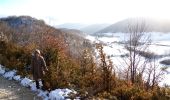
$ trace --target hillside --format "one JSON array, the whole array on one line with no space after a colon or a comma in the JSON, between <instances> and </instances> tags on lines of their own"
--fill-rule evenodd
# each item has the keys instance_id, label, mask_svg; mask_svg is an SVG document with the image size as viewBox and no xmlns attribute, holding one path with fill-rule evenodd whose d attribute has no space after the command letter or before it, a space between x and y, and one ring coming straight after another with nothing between
<instances>
[{"instance_id":1,"label":"hillside","mask_svg":"<svg viewBox=\"0 0 170 100\"><path fill-rule=\"evenodd\" d=\"M75 29L70 29L64 28L60 28L61 31L65 33L72 34L74 34L81 37L85 37L87 35L85 33L79 30Z\"/></svg>"},{"instance_id":2,"label":"hillside","mask_svg":"<svg viewBox=\"0 0 170 100\"><path fill-rule=\"evenodd\" d=\"M83 36L85 35L81 32L76 30L62 29L57 29L53 27L48 25L42 20L38 20L29 16L18 16L20 17L14 16L9 16L11 17L4 18L0 18L0 32L1 32L5 33L8 37L9 40L16 42L21 45L25 45L30 43L34 43L38 44L43 37L45 35L50 34L57 38L64 38L65 44L67 44L71 47L69 48L74 48L74 50L73 49L69 49L72 53L73 55L77 53L75 51L80 50L78 49L83 49L83 41L87 41L86 40Z\"/></svg>"},{"instance_id":3,"label":"hillside","mask_svg":"<svg viewBox=\"0 0 170 100\"><path fill-rule=\"evenodd\" d=\"M5 18L0 18L1 23L2 22L5 22L10 28L17 29L14 31L20 32L24 29L23 28L25 29L24 32L25 33L31 32L38 31L42 30L42 28L47 27L47 26L43 20L38 20L29 16L18 16L20 17L14 16L10 16Z\"/></svg>"},{"instance_id":4,"label":"hillside","mask_svg":"<svg viewBox=\"0 0 170 100\"><path fill-rule=\"evenodd\" d=\"M128 32L127 26L133 24L134 24L134 22L140 23L144 23L146 25L147 29L146 31L149 32L170 32L170 21L157 19L141 18L133 18L129 19L126 19L113 24L105 28L100 30L101 31L95 32L99 34L100 33L107 33L112 32L110 33L123 32Z\"/></svg>"}]
</instances>

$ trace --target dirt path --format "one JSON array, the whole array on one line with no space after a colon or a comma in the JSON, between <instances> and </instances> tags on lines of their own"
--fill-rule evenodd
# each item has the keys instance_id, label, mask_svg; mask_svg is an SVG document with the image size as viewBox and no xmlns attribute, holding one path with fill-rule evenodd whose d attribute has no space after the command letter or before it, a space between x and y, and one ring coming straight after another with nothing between
<instances>
[{"instance_id":1,"label":"dirt path","mask_svg":"<svg viewBox=\"0 0 170 100\"><path fill-rule=\"evenodd\" d=\"M28 88L22 86L17 82L13 80L8 80L4 78L1 76L0 77L0 100L43 100L39 97L38 97L36 92L33 92Z\"/></svg>"}]
</instances>

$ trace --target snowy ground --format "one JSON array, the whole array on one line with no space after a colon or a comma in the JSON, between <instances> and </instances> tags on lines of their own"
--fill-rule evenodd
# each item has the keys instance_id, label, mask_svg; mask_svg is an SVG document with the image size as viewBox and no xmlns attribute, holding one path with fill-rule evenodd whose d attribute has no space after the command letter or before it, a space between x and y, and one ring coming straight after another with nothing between
<instances>
[{"instance_id":1,"label":"snowy ground","mask_svg":"<svg viewBox=\"0 0 170 100\"><path fill-rule=\"evenodd\" d=\"M67 98L69 93L73 93L76 94L76 91L68 89L58 89L54 90L49 93L48 91L43 91L39 89L37 91L36 86L36 85L34 81L28 78L27 77L23 78L19 75L16 75L17 70L7 71L4 66L0 65L0 76L2 76L7 79L10 80L14 80L20 83L22 86L27 87L31 89L31 91L36 92L38 92L38 96L42 98L44 99L42 100L64 100L66 96ZM0 81L1 84L3 82L1 81ZM2 92L1 89L0 92ZM41 81L40 82L41 84Z\"/></svg>"},{"instance_id":2,"label":"snowy ground","mask_svg":"<svg viewBox=\"0 0 170 100\"><path fill-rule=\"evenodd\" d=\"M107 45L104 46L104 50L107 55L111 56L111 58L114 64L119 68L122 68L120 67L125 66L121 64L125 63L124 59L120 56L125 55L129 52L124 48L124 46L123 44L119 44L126 40L127 34L123 33L104 33L110 36L108 37L96 37L90 36L85 37L93 42L99 42L99 41ZM146 33L151 36L152 43L149 47L149 51L157 55L161 55L163 56L158 59L157 59L156 63L160 66L165 66L161 64L160 65L160 61L167 59L170 59L170 33L163 33L153 32L151 33ZM166 84L170 85L170 74L168 73L167 73L164 77L160 85ZM170 68L168 68L168 72L169 72L170 72Z\"/></svg>"}]
</instances>

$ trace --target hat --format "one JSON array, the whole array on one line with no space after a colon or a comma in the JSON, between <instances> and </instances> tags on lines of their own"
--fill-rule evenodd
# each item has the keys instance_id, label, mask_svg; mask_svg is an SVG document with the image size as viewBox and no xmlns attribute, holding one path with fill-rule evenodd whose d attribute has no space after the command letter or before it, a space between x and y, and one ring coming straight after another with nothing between
<instances>
[{"instance_id":1,"label":"hat","mask_svg":"<svg viewBox=\"0 0 170 100\"><path fill-rule=\"evenodd\" d=\"M36 49L35 52L36 53L40 54L40 50Z\"/></svg>"}]
</instances>

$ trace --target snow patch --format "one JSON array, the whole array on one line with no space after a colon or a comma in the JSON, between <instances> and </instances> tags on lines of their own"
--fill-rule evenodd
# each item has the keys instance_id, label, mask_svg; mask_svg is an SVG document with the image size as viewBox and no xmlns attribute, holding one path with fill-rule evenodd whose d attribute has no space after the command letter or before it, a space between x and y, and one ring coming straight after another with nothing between
<instances>
[{"instance_id":1,"label":"snow patch","mask_svg":"<svg viewBox=\"0 0 170 100\"><path fill-rule=\"evenodd\" d=\"M25 77L21 82L22 85L26 87L29 87L31 82L33 81Z\"/></svg>"},{"instance_id":2,"label":"snow patch","mask_svg":"<svg viewBox=\"0 0 170 100\"><path fill-rule=\"evenodd\" d=\"M0 75L3 75L5 72L5 70L3 66L1 64L0 67Z\"/></svg>"},{"instance_id":3,"label":"snow patch","mask_svg":"<svg viewBox=\"0 0 170 100\"><path fill-rule=\"evenodd\" d=\"M96 40L95 37L88 35L87 34L86 39L87 39L93 42Z\"/></svg>"},{"instance_id":4,"label":"snow patch","mask_svg":"<svg viewBox=\"0 0 170 100\"><path fill-rule=\"evenodd\" d=\"M17 81L21 81L21 76L19 75L17 75L12 78Z\"/></svg>"},{"instance_id":5,"label":"snow patch","mask_svg":"<svg viewBox=\"0 0 170 100\"><path fill-rule=\"evenodd\" d=\"M46 91L38 90L39 92L38 96L43 98L43 100L48 100L48 96L46 95L50 92ZM56 99L52 99L50 100L54 100ZM56 100L58 100L57 98Z\"/></svg>"},{"instance_id":6,"label":"snow patch","mask_svg":"<svg viewBox=\"0 0 170 100\"><path fill-rule=\"evenodd\" d=\"M15 75L16 74L16 70L11 70L13 71L6 72L3 76L8 79L11 80L12 80L12 79Z\"/></svg>"},{"instance_id":7,"label":"snow patch","mask_svg":"<svg viewBox=\"0 0 170 100\"><path fill-rule=\"evenodd\" d=\"M52 100L64 100L65 98L66 97L67 97L69 93L74 92L72 93L76 93L76 92L69 89L58 89L51 91L49 94L49 99Z\"/></svg>"},{"instance_id":8,"label":"snow patch","mask_svg":"<svg viewBox=\"0 0 170 100\"><path fill-rule=\"evenodd\" d=\"M49 97L49 99L54 100L64 100L63 91L62 93L61 89L57 89L55 90L50 92Z\"/></svg>"},{"instance_id":9,"label":"snow patch","mask_svg":"<svg viewBox=\"0 0 170 100\"><path fill-rule=\"evenodd\" d=\"M32 79L30 83L29 84L29 85L32 91L37 91L36 85L35 81L34 83ZM43 86L42 81L39 81L39 86L42 87Z\"/></svg>"}]
</instances>

